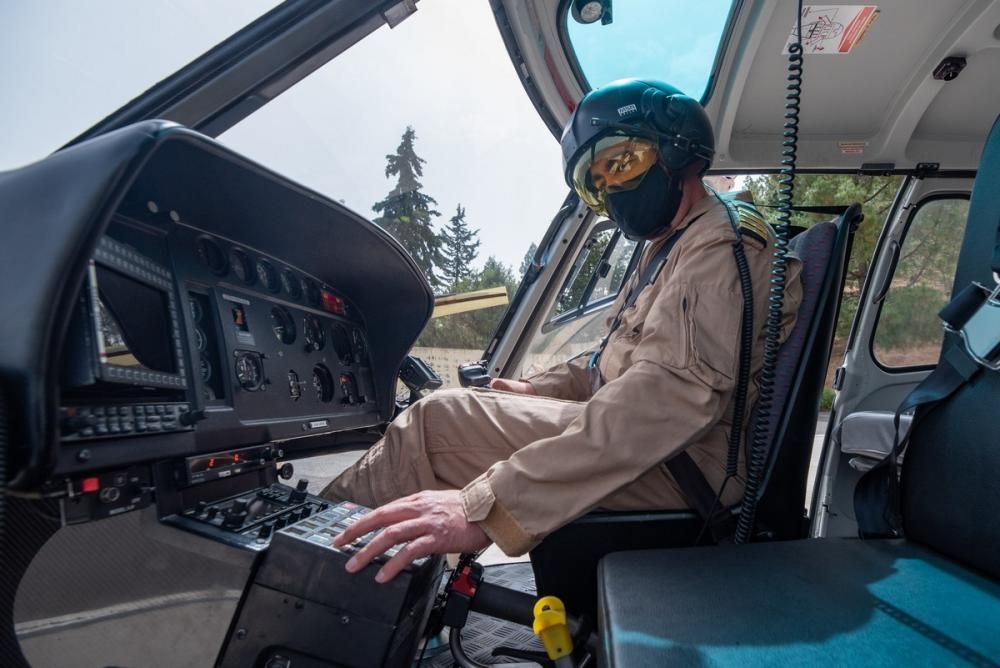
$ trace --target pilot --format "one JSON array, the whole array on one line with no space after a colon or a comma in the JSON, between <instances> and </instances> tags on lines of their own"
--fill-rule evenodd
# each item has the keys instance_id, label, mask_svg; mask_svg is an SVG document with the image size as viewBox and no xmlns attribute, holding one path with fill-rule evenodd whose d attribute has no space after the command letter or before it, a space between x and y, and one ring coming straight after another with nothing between
<instances>
[{"instance_id":1,"label":"pilot","mask_svg":"<svg viewBox=\"0 0 1000 668\"><path fill-rule=\"evenodd\" d=\"M679 509L692 507L663 462L685 450L716 492L724 482L728 433L734 417L743 299L734 250L739 228L752 286L754 317L751 368L755 377L762 361L774 234L751 206L742 205L735 217L720 195L705 188L702 177L713 161L714 137L707 115L698 102L661 82L630 79L617 81L584 96L567 125L561 139L566 181L595 213L610 217L628 238L648 241L639 265L609 311L609 334L595 350L523 380L493 379L490 389L457 389L434 392L404 411L362 459L327 486L322 495L378 508L339 537L339 546L375 529L383 530L347 563L353 573L392 545L406 544L375 576L380 583L392 578L413 559L433 553L475 552L495 542L507 555L522 555L549 533L596 507L614 510ZM783 337L793 325L801 295L798 261L790 257L782 323ZM725 487L720 502L729 505L741 499L744 467ZM747 415L756 394L752 381L743 415ZM659 249L672 245L664 262ZM656 260L659 272L646 268Z\"/></svg>"}]
</instances>

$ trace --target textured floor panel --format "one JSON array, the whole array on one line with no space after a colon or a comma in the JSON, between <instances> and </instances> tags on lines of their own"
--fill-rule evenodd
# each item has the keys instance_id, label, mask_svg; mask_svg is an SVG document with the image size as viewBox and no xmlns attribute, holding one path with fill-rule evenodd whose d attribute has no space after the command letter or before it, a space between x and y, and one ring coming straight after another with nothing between
<instances>
[{"instance_id":1,"label":"textured floor panel","mask_svg":"<svg viewBox=\"0 0 1000 668\"><path fill-rule=\"evenodd\" d=\"M477 662L498 664L523 662L523 660L506 657L492 657L493 648L501 646L544 652L542 645L530 628L471 612L468 622L462 632L463 647L471 658ZM534 595L536 591L530 562L487 566L484 571L484 580L492 584L513 589ZM422 665L432 668L450 668L456 664L449 651L445 650L435 656L426 658Z\"/></svg>"}]
</instances>

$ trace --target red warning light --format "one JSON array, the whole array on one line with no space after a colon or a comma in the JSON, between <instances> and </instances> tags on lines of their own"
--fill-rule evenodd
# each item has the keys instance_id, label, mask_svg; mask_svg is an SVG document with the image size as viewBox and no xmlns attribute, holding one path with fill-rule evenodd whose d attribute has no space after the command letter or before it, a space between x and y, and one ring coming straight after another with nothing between
<instances>
[{"instance_id":1,"label":"red warning light","mask_svg":"<svg viewBox=\"0 0 1000 668\"><path fill-rule=\"evenodd\" d=\"M210 458L208 462L208 468L214 468L215 464L215 458Z\"/></svg>"},{"instance_id":2,"label":"red warning light","mask_svg":"<svg viewBox=\"0 0 1000 668\"><path fill-rule=\"evenodd\" d=\"M324 290L321 293L323 308L329 312L339 315L345 315L346 311L344 300L340 297L335 295L328 291Z\"/></svg>"},{"instance_id":3,"label":"red warning light","mask_svg":"<svg viewBox=\"0 0 1000 668\"><path fill-rule=\"evenodd\" d=\"M234 464L240 461L240 455L239 453L235 453L233 457Z\"/></svg>"},{"instance_id":4,"label":"red warning light","mask_svg":"<svg viewBox=\"0 0 1000 668\"><path fill-rule=\"evenodd\" d=\"M98 477L91 477L83 480L81 486L81 491L84 493L90 493L98 491L100 486Z\"/></svg>"}]
</instances>

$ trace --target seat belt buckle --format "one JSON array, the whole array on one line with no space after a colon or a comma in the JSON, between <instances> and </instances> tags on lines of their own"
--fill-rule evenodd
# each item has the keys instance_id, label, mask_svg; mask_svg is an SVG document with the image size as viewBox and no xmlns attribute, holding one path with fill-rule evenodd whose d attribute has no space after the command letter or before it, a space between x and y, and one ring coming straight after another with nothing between
<instances>
[{"instance_id":1,"label":"seat belt buckle","mask_svg":"<svg viewBox=\"0 0 1000 668\"><path fill-rule=\"evenodd\" d=\"M966 351L972 359L985 368L995 371L1000 370L1000 283L996 283L992 290L979 284L976 285L988 295L979 307L957 331L963 342ZM951 331L956 331L947 327Z\"/></svg>"}]
</instances>

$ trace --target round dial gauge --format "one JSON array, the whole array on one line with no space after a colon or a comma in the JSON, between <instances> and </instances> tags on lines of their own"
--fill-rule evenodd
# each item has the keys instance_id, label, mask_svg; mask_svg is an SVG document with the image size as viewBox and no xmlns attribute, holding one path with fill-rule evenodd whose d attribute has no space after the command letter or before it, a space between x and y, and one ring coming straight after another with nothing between
<instances>
[{"instance_id":1,"label":"round dial gauge","mask_svg":"<svg viewBox=\"0 0 1000 668\"><path fill-rule=\"evenodd\" d=\"M256 269L257 277L261 283L270 291L276 293L281 292L281 282L277 271L267 260L259 260L256 265Z\"/></svg>"},{"instance_id":2,"label":"round dial gauge","mask_svg":"<svg viewBox=\"0 0 1000 668\"><path fill-rule=\"evenodd\" d=\"M189 297L188 303L191 316L193 321L197 323L201 321L203 316L203 310L199 301L193 297Z\"/></svg>"},{"instance_id":3,"label":"round dial gauge","mask_svg":"<svg viewBox=\"0 0 1000 668\"><path fill-rule=\"evenodd\" d=\"M263 383L263 371L262 362L258 354L247 352L239 352L236 357L235 368L237 379L240 385L244 390L253 391L260 389Z\"/></svg>"},{"instance_id":4,"label":"round dial gauge","mask_svg":"<svg viewBox=\"0 0 1000 668\"><path fill-rule=\"evenodd\" d=\"M203 330L199 327L195 327L194 333L195 333L196 344L199 351L205 351L207 346L207 339L205 334Z\"/></svg>"},{"instance_id":5,"label":"round dial gauge","mask_svg":"<svg viewBox=\"0 0 1000 668\"><path fill-rule=\"evenodd\" d=\"M253 285L256 281L256 275L253 270L253 266L248 256L242 251L238 249L233 249L230 254L229 259L230 268L239 280L248 285Z\"/></svg>"},{"instance_id":6,"label":"round dial gauge","mask_svg":"<svg viewBox=\"0 0 1000 668\"><path fill-rule=\"evenodd\" d=\"M272 330L279 341L285 344L290 344L294 342L296 338L296 328L294 319L289 311L284 306L274 306L271 311Z\"/></svg>"},{"instance_id":7,"label":"round dial gauge","mask_svg":"<svg viewBox=\"0 0 1000 668\"><path fill-rule=\"evenodd\" d=\"M212 273L223 277L229 270L228 263L223 252L216 242L206 236L199 239L197 249L200 256Z\"/></svg>"},{"instance_id":8,"label":"round dial gauge","mask_svg":"<svg viewBox=\"0 0 1000 668\"><path fill-rule=\"evenodd\" d=\"M313 352L322 350L325 345L325 334L322 325L316 317L308 313L304 318L304 333L306 352Z\"/></svg>"},{"instance_id":9,"label":"round dial gauge","mask_svg":"<svg viewBox=\"0 0 1000 668\"><path fill-rule=\"evenodd\" d=\"M300 299L303 293L302 284L297 277L290 269L285 269L281 274L281 285L284 292L294 299Z\"/></svg>"},{"instance_id":10,"label":"round dial gauge","mask_svg":"<svg viewBox=\"0 0 1000 668\"><path fill-rule=\"evenodd\" d=\"M212 373L212 367L210 362L206 359L203 356L200 360L200 365L199 370L202 381L207 383L211 379Z\"/></svg>"},{"instance_id":11,"label":"round dial gauge","mask_svg":"<svg viewBox=\"0 0 1000 668\"><path fill-rule=\"evenodd\" d=\"M318 400L325 403L332 401L334 394L334 384L331 372L324 364L318 364L314 367L312 379L314 391Z\"/></svg>"}]
</instances>

